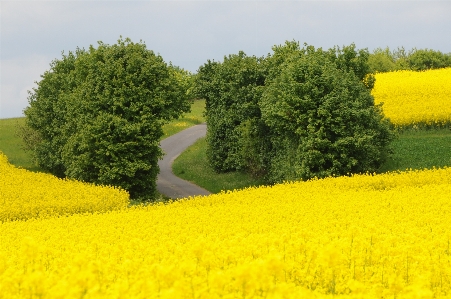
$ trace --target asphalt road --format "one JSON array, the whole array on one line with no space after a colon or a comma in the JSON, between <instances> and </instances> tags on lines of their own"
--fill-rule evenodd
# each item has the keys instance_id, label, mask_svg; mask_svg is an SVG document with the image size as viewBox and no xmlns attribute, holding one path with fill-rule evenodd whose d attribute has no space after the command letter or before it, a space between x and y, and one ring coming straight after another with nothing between
<instances>
[{"instance_id":1,"label":"asphalt road","mask_svg":"<svg viewBox=\"0 0 451 299\"><path fill-rule=\"evenodd\" d=\"M177 157L188 147L194 143L198 139L205 136L207 127L205 123L191 127L180 132L165 139L160 142L161 147L165 153L163 159L159 161L160 172L157 178L157 190L161 193L173 199L181 198L198 195L208 195L212 193L190 182L184 180L174 175L172 171L172 164Z\"/></svg>"}]
</instances>

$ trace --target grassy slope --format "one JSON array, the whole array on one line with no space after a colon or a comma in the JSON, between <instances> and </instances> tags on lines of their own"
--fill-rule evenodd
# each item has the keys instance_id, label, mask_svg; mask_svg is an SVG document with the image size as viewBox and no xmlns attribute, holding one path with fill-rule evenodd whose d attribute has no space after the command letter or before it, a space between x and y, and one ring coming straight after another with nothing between
<instances>
[{"instance_id":1,"label":"grassy slope","mask_svg":"<svg viewBox=\"0 0 451 299\"><path fill-rule=\"evenodd\" d=\"M191 112L184 115L177 120L171 122L163 127L164 134L162 138L163 139L175 134L185 129L198 124L205 122L205 118L203 117L203 113L205 109L205 100L195 100L191 107Z\"/></svg>"},{"instance_id":2,"label":"grassy slope","mask_svg":"<svg viewBox=\"0 0 451 299\"><path fill-rule=\"evenodd\" d=\"M32 158L30 153L23 150L23 142L16 134L18 125L23 126L25 122L25 117L21 118L1 119L0 122L0 151L4 153L8 158L9 162L14 165L33 171L37 171L42 172L43 170L32 162ZM175 120L164 126L163 125L164 138L168 137L188 127L204 122L203 112L205 107L205 100L195 100L191 108L191 112L186 114L179 119Z\"/></svg>"},{"instance_id":3,"label":"grassy slope","mask_svg":"<svg viewBox=\"0 0 451 299\"><path fill-rule=\"evenodd\" d=\"M384 172L398 170L405 170L409 168L416 169L431 168L436 167L451 166L451 129L438 129L436 130L432 130L408 131L401 133L398 139L393 142L394 153L392 157L380 168L379 172Z\"/></svg>"},{"instance_id":4,"label":"grassy slope","mask_svg":"<svg viewBox=\"0 0 451 299\"><path fill-rule=\"evenodd\" d=\"M393 142L394 155L380 168L379 172L402 170L410 168L415 169L431 168L436 167L451 166L451 130L447 129L439 130L417 131L408 131L401 133L398 139ZM206 143L204 137L196 143L176 159L173 165L173 170L175 174L182 178L193 182L214 193L224 190L237 189L253 185L259 185L260 182L251 178L247 175L238 172L234 172L222 174L216 174L208 165L205 153L206 149Z\"/></svg>"},{"instance_id":5,"label":"grassy slope","mask_svg":"<svg viewBox=\"0 0 451 299\"><path fill-rule=\"evenodd\" d=\"M205 138L201 138L178 157L173 164L173 170L174 174L186 180L191 181L204 188L214 193L220 192L222 190L228 190L239 189L254 185L259 185L263 182L252 178L248 175L240 172L232 172L219 174L215 173L213 169L209 167L205 154L206 150L206 143Z\"/></svg>"},{"instance_id":6,"label":"grassy slope","mask_svg":"<svg viewBox=\"0 0 451 299\"><path fill-rule=\"evenodd\" d=\"M14 165L19 166L32 171L42 171L39 167L33 164L32 159L30 153L23 150L23 141L16 135L16 131L18 126L23 126L25 122L25 118L12 118L10 119L4 119L0 120L0 151L4 153L8 158L9 162Z\"/></svg>"}]
</instances>

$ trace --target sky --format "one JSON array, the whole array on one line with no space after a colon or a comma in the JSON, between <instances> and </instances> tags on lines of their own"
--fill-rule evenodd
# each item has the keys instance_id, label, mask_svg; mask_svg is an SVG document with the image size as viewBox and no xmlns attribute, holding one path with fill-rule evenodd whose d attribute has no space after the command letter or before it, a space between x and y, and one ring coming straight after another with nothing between
<instances>
[{"instance_id":1,"label":"sky","mask_svg":"<svg viewBox=\"0 0 451 299\"><path fill-rule=\"evenodd\" d=\"M0 0L0 118L21 117L28 104L28 92L34 88L44 72L50 69L51 60L62 58L61 52L75 51L77 47L86 49L100 41L114 45L120 37L129 37L134 42L144 41L148 49L161 55L164 60L194 73L208 60L222 61L224 56L244 51L247 55L266 56L274 45L294 40L318 47L327 48L355 43L358 49L367 48L370 52L379 47L432 49L447 53L451 53L451 1L258 1L62 1L6 1Z\"/></svg>"}]
</instances>

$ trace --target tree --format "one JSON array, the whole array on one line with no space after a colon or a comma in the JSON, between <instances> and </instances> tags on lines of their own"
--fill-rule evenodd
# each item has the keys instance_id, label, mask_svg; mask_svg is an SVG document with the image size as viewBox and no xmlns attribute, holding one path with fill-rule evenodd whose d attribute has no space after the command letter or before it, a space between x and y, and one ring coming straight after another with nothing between
<instances>
[{"instance_id":1,"label":"tree","mask_svg":"<svg viewBox=\"0 0 451 299\"><path fill-rule=\"evenodd\" d=\"M409 56L408 61L410 69L416 71L422 71L432 69L436 69L448 67L451 67L451 55L443 54L442 52L428 49L419 49L421 50L414 49Z\"/></svg>"},{"instance_id":2,"label":"tree","mask_svg":"<svg viewBox=\"0 0 451 299\"><path fill-rule=\"evenodd\" d=\"M369 56L368 63L372 72L374 73L379 72L388 72L396 70L396 62L389 48L388 47L384 49L378 48Z\"/></svg>"},{"instance_id":3,"label":"tree","mask_svg":"<svg viewBox=\"0 0 451 299\"><path fill-rule=\"evenodd\" d=\"M269 127L272 149L268 178L269 182L281 182L287 180L305 179L371 171L375 171L387 156L389 143L393 138L389 121L383 117L381 106L375 106L370 91L373 84L365 84L364 79L370 71L366 63L368 51L356 51L352 45L341 49L336 48L326 51L309 46L282 64L280 75L266 85L260 103L262 118Z\"/></svg>"},{"instance_id":4,"label":"tree","mask_svg":"<svg viewBox=\"0 0 451 299\"><path fill-rule=\"evenodd\" d=\"M295 40L272 48L274 53L264 58L248 57L243 52L225 57L222 63L210 61L199 69L193 90L197 96L206 99L208 159L217 172L245 170L269 183L359 172L374 171L379 167L389 153L388 144L393 138L389 121L383 117L381 106L376 106L370 92L375 82L368 61L370 55L367 50L357 50L354 44L340 48L336 47L326 51L307 45L302 49Z\"/></svg>"},{"instance_id":5,"label":"tree","mask_svg":"<svg viewBox=\"0 0 451 299\"><path fill-rule=\"evenodd\" d=\"M447 54L442 53L442 52L429 49L417 49L415 48L407 52L403 47L396 49L398 50L391 51L388 47L384 49L379 48L375 49L369 57L368 63L372 72L386 72L400 70L408 70L421 71L440 68L451 67L451 53Z\"/></svg>"},{"instance_id":6,"label":"tree","mask_svg":"<svg viewBox=\"0 0 451 299\"><path fill-rule=\"evenodd\" d=\"M144 43L134 43L129 39L121 39L114 45L109 45L99 42L97 48L90 46L88 51L78 49L75 53L70 52L61 59L52 62L50 71L46 72L29 97L29 106L24 111L27 118L27 125L41 135L42 141L36 148L35 153L40 166L57 175L93 183L118 186L128 190L132 198L139 199L153 198L156 191L156 177L159 171L157 161L163 155L159 146L159 141L163 134L162 125L190 110L187 92L187 85L182 83L177 72L166 64L160 56L147 49Z\"/></svg>"},{"instance_id":7,"label":"tree","mask_svg":"<svg viewBox=\"0 0 451 299\"><path fill-rule=\"evenodd\" d=\"M207 135L207 156L212 167L218 172L223 172L244 169L246 161L242 158L241 141L242 132L239 126L250 119L260 119L260 110L257 104L262 91L256 87L263 86L265 77L259 66L260 58L250 57L241 51L237 54L225 57L222 63L209 61L199 68L193 89L193 93L197 97L206 99L206 121L208 126Z\"/></svg>"}]
</instances>

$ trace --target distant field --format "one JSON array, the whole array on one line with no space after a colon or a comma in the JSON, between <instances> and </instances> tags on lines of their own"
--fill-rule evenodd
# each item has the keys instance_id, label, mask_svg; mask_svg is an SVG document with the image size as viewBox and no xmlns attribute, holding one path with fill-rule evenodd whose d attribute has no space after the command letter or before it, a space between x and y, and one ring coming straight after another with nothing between
<instances>
[{"instance_id":1,"label":"distant field","mask_svg":"<svg viewBox=\"0 0 451 299\"><path fill-rule=\"evenodd\" d=\"M380 168L379 173L397 170L405 170L409 168L416 169L420 169L438 167L451 166L451 129L434 129L432 130L408 130L401 133L398 139L393 142L393 148L394 152L392 157Z\"/></svg>"},{"instance_id":2,"label":"distant field","mask_svg":"<svg viewBox=\"0 0 451 299\"><path fill-rule=\"evenodd\" d=\"M385 114L395 126L402 127L418 128L425 127L450 127L451 123L451 68L444 68L446 69L430 70L421 72L411 71L401 71L376 74L376 82L374 88L371 92L375 99L375 103L384 103L382 107Z\"/></svg>"},{"instance_id":3,"label":"distant field","mask_svg":"<svg viewBox=\"0 0 451 299\"><path fill-rule=\"evenodd\" d=\"M163 139L175 134L185 129L198 124L205 122L205 117L204 119L203 113L205 109L205 100L195 100L191 107L191 112L184 115L179 119L171 122L163 127L164 136L161 138Z\"/></svg>"},{"instance_id":4,"label":"distant field","mask_svg":"<svg viewBox=\"0 0 451 299\"><path fill-rule=\"evenodd\" d=\"M27 169L31 171L43 171L32 162L31 154L23 150L23 141L16 135L17 127L19 126L23 126L25 122L25 118L20 118L0 119L0 151L4 153L8 157L8 161L12 164Z\"/></svg>"}]
</instances>

